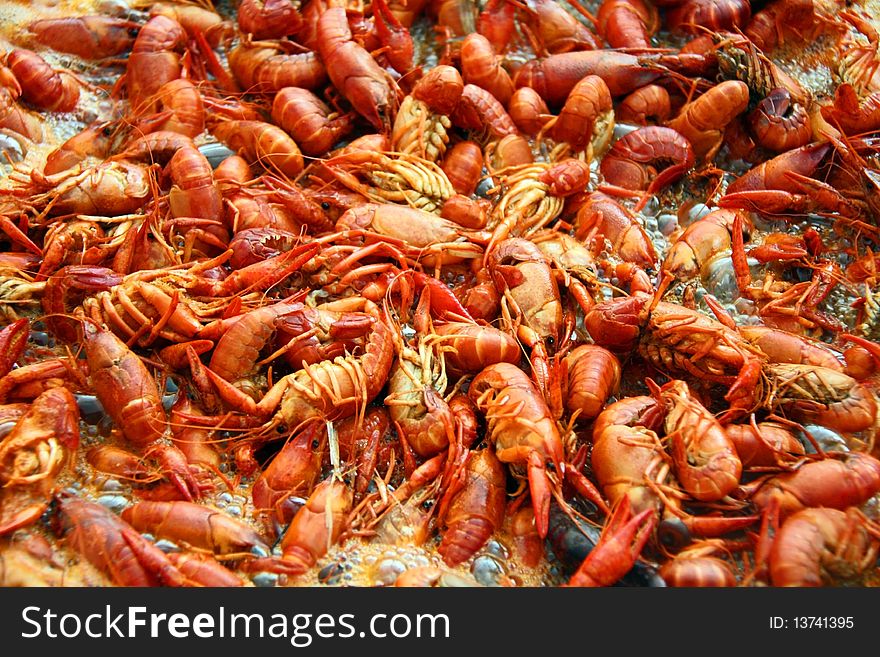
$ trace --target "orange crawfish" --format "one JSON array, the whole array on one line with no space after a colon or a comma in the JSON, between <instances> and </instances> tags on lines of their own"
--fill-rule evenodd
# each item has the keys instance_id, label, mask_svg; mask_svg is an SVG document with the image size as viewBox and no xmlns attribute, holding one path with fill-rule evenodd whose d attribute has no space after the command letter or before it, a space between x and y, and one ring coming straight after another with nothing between
<instances>
[{"instance_id":1,"label":"orange crawfish","mask_svg":"<svg viewBox=\"0 0 880 657\"><path fill-rule=\"evenodd\" d=\"M603 509L608 507L591 483L566 462L562 438L548 407L535 385L521 369L508 363L497 363L486 368L472 380L468 395L480 411L485 414L488 424L487 433L500 461L526 470L538 533L543 537L547 536L552 485L546 470L547 461L551 462L559 475L579 486L579 491Z\"/></svg>"}]
</instances>

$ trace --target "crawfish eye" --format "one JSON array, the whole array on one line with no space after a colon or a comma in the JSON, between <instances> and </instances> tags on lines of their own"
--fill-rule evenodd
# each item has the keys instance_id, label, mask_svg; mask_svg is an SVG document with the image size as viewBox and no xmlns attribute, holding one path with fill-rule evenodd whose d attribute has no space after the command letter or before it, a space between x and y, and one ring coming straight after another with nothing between
<instances>
[{"instance_id":1,"label":"crawfish eye","mask_svg":"<svg viewBox=\"0 0 880 657\"><path fill-rule=\"evenodd\" d=\"M317 439L312 441L312 445L311 445L313 450L317 450L320 444L318 440Z\"/></svg>"},{"instance_id":2,"label":"crawfish eye","mask_svg":"<svg viewBox=\"0 0 880 657\"><path fill-rule=\"evenodd\" d=\"M321 201L321 206L322 210L327 211L331 208L330 203L326 201L322 202Z\"/></svg>"},{"instance_id":3,"label":"crawfish eye","mask_svg":"<svg viewBox=\"0 0 880 657\"><path fill-rule=\"evenodd\" d=\"M658 528L658 539L663 545L672 549L679 549L690 543L692 539L690 532L685 524L680 519L666 519L661 522Z\"/></svg>"}]
</instances>

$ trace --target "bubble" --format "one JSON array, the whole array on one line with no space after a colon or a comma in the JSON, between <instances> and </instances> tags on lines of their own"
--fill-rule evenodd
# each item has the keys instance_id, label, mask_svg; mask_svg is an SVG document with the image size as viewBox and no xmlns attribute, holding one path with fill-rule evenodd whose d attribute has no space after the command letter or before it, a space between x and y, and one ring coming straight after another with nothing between
<instances>
[{"instance_id":1,"label":"bubble","mask_svg":"<svg viewBox=\"0 0 880 657\"><path fill-rule=\"evenodd\" d=\"M479 583L485 586L493 586L498 585L500 579L505 573L504 566L496 559L488 555L483 555L475 559L471 568L471 572Z\"/></svg>"},{"instance_id":2,"label":"bubble","mask_svg":"<svg viewBox=\"0 0 880 657\"><path fill-rule=\"evenodd\" d=\"M384 585L393 585L399 576L408 569L406 563L398 559L385 559L378 564L376 569L375 580L378 583Z\"/></svg>"},{"instance_id":3,"label":"bubble","mask_svg":"<svg viewBox=\"0 0 880 657\"><path fill-rule=\"evenodd\" d=\"M256 587L274 587L277 585L279 577L276 573L259 573L253 576L251 580Z\"/></svg>"},{"instance_id":4,"label":"bubble","mask_svg":"<svg viewBox=\"0 0 880 657\"><path fill-rule=\"evenodd\" d=\"M14 428L17 423L16 421L8 421L0 424L0 440L5 436Z\"/></svg>"},{"instance_id":5,"label":"bubble","mask_svg":"<svg viewBox=\"0 0 880 657\"><path fill-rule=\"evenodd\" d=\"M725 255L716 257L711 260L705 266L706 278L705 276L704 284L707 291L717 297L720 301L724 302L735 299L739 296L739 291L737 286L731 258Z\"/></svg>"},{"instance_id":6,"label":"bubble","mask_svg":"<svg viewBox=\"0 0 880 657\"><path fill-rule=\"evenodd\" d=\"M651 197L645 204L641 211L642 214L646 217L655 217L658 213L660 209L660 204L657 197Z\"/></svg>"},{"instance_id":7,"label":"bubble","mask_svg":"<svg viewBox=\"0 0 880 657\"><path fill-rule=\"evenodd\" d=\"M318 574L318 580L323 584L329 585L338 584L344 572L341 566L337 563L332 563L322 568Z\"/></svg>"},{"instance_id":8,"label":"bubble","mask_svg":"<svg viewBox=\"0 0 880 657\"><path fill-rule=\"evenodd\" d=\"M180 550L179 546L175 543L171 541L165 539L161 539L155 542L156 547L163 551L165 553L175 552L179 552Z\"/></svg>"},{"instance_id":9,"label":"bubble","mask_svg":"<svg viewBox=\"0 0 880 657\"><path fill-rule=\"evenodd\" d=\"M77 402L80 412L83 416L97 415L99 414L104 415L104 409L97 397L90 395L75 394L74 396Z\"/></svg>"},{"instance_id":10,"label":"bubble","mask_svg":"<svg viewBox=\"0 0 880 657\"><path fill-rule=\"evenodd\" d=\"M847 452L850 450L846 441L840 434L826 427L818 425L805 425L804 429L812 436L824 451ZM803 442L807 453L815 453L815 449L809 440L804 439Z\"/></svg>"},{"instance_id":11,"label":"bubble","mask_svg":"<svg viewBox=\"0 0 880 657\"><path fill-rule=\"evenodd\" d=\"M668 237L673 234L678 227L678 219L676 215L664 213L657 216L658 231L665 237Z\"/></svg>"},{"instance_id":12,"label":"bubble","mask_svg":"<svg viewBox=\"0 0 880 657\"><path fill-rule=\"evenodd\" d=\"M709 214L712 210L710 207L702 203L696 203L688 210L688 221L691 223Z\"/></svg>"},{"instance_id":13,"label":"bubble","mask_svg":"<svg viewBox=\"0 0 880 657\"><path fill-rule=\"evenodd\" d=\"M97 503L111 511L118 514L129 505L129 500L123 496L115 495L102 495L97 498Z\"/></svg>"},{"instance_id":14,"label":"bubble","mask_svg":"<svg viewBox=\"0 0 880 657\"><path fill-rule=\"evenodd\" d=\"M488 198L488 192L493 188L494 184L490 178L482 178L478 184L475 191L475 194L483 198Z\"/></svg>"},{"instance_id":15,"label":"bubble","mask_svg":"<svg viewBox=\"0 0 880 657\"><path fill-rule=\"evenodd\" d=\"M494 539L488 541L485 546L485 552L502 560L507 560L510 555L508 548L502 543Z\"/></svg>"}]
</instances>

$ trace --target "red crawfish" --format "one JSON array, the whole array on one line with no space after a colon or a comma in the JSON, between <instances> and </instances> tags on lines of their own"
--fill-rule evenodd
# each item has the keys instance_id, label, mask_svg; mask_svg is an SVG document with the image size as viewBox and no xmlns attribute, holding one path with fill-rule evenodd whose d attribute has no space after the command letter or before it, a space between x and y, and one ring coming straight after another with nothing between
<instances>
[{"instance_id":1,"label":"red crawfish","mask_svg":"<svg viewBox=\"0 0 880 657\"><path fill-rule=\"evenodd\" d=\"M331 477L318 485L309 497L305 505L298 511L286 532L280 544L282 554L281 558L267 557L248 562L245 567L251 571L264 570L292 575L299 575L308 571L337 541L346 527L347 520L352 504L352 494L346 484Z\"/></svg>"},{"instance_id":2,"label":"red crawfish","mask_svg":"<svg viewBox=\"0 0 880 657\"><path fill-rule=\"evenodd\" d=\"M502 524L506 503L506 471L492 448L486 448L468 455L460 487L450 489L447 494L451 500L441 519L445 528L438 551L447 565L453 567L465 561L475 554Z\"/></svg>"},{"instance_id":3,"label":"red crawfish","mask_svg":"<svg viewBox=\"0 0 880 657\"><path fill-rule=\"evenodd\" d=\"M843 581L857 581L875 564L880 546L880 529L875 522L869 521L857 508L851 507L845 510L822 508L806 508L786 519L775 538L769 557L769 571L773 586L796 586L801 587L831 585Z\"/></svg>"},{"instance_id":4,"label":"red crawfish","mask_svg":"<svg viewBox=\"0 0 880 657\"><path fill-rule=\"evenodd\" d=\"M0 440L0 525L0 536L35 522L48 507L58 476L69 463L79 444L79 413L75 399L67 387L50 388L37 397L15 424L11 431Z\"/></svg>"},{"instance_id":5,"label":"red crawfish","mask_svg":"<svg viewBox=\"0 0 880 657\"><path fill-rule=\"evenodd\" d=\"M77 497L63 496L58 501L59 509L57 531L72 548L109 577L117 586L187 586L192 584L161 550L116 515L101 505Z\"/></svg>"},{"instance_id":6,"label":"red crawfish","mask_svg":"<svg viewBox=\"0 0 880 657\"><path fill-rule=\"evenodd\" d=\"M778 474L756 482L757 488L751 496L751 502L760 509L766 509L771 503L778 504L781 519L807 507L825 507L843 510L851 506L861 505L880 491L880 461L869 455L857 452L842 454L830 453L827 458L804 463L794 471Z\"/></svg>"},{"instance_id":7,"label":"red crawfish","mask_svg":"<svg viewBox=\"0 0 880 657\"><path fill-rule=\"evenodd\" d=\"M688 494L700 501L718 501L734 491L739 484L743 466L732 442L721 424L693 395L685 382L674 379L659 390L659 401L666 406L665 433L671 444L673 461L677 477Z\"/></svg>"},{"instance_id":8,"label":"red crawfish","mask_svg":"<svg viewBox=\"0 0 880 657\"><path fill-rule=\"evenodd\" d=\"M162 464L162 468L185 499L199 498L202 493L202 486L196 479L196 473L190 469L182 452L176 447L163 441L168 430L168 422L154 378L139 357L111 332L100 327L92 321L83 321L82 326L82 340L89 365L91 383L97 397L108 414L129 442L142 450L145 455L154 456Z\"/></svg>"},{"instance_id":9,"label":"red crawfish","mask_svg":"<svg viewBox=\"0 0 880 657\"><path fill-rule=\"evenodd\" d=\"M633 566L651 535L657 520L656 512L652 509L647 509L633 516L629 499L625 497L616 507L604 526L600 539L569 580L566 586L573 587L586 587L611 586L624 576Z\"/></svg>"},{"instance_id":10,"label":"red crawfish","mask_svg":"<svg viewBox=\"0 0 880 657\"><path fill-rule=\"evenodd\" d=\"M269 550L267 542L244 522L226 514L221 510L185 501L143 501L126 508L121 515L122 519L139 531L178 542L183 545L208 551L228 559L254 554L266 554Z\"/></svg>"},{"instance_id":11,"label":"red crawfish","mask_svg":"<svg viewBox=\"0 0 880 657\"><path fill-rule=\"evenodd\" d=\"M515 466L514 473L521 477L522 468L526 469L538 532L543 538L547 535L550 506L551 486L557 486L548 477L545 463L550 462L559 475L576 484L582 494L605 510L607 506L592 484L565 461L564 449L561 435L546 403L535 385L519 367L506 363L499 363L488 367L475 377L471 384L468 395L478 408L487 417L489 441L493 444L500 461Z\"/></svg>"}]
</instances>

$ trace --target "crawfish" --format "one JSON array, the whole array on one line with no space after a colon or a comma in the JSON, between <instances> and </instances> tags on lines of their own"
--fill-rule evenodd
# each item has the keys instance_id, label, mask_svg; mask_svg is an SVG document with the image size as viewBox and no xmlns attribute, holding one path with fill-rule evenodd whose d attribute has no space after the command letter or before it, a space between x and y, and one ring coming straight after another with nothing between
<instances>
[{"instance_id":1,"label":"crawfish","mask_svg":"<svg viewBox=\"0 0 880 657\"><path fill-rule=\"evenodd\" d=\"M755 468L776 466L782 461L803 456L805 452L803 445L787 427L777 422L764 421L759 423L745 424L730 424L725 427L726 433L733 443L744 468Z\"/></svg>"},{"instance_id":2,"label":"crawfish","mask_svg":"<svg viewBox=\"0 0 880 657\"><path fill-rule=\"evenodd\" d=\"M738 211L720 209L711 212L690 224L679 236L671 246L661 268L673 274L680 280L685 281L698 277L706 278L711 264L716 258L726 254L732 247L732 233ZM751 227L749 221L742 221L742 226L748 231Z\"/></svg>"},{"instance_id":3,"label":"crawfish","mask_svg":"<svg viewBox=\"0 0 880 657\"><path fill-rule=\"evenodd\" d=\"M352 494L346 484L332 477L320 483L314 490L305 504L296 515L287 530L281 542L282 557L258 559L248 564L248 568L253 570L264 569L291 575L299 575L308 571L338 540L345 528L352 503Z\"/></svg>"},{"instance_id":4,"label":"crawfish","mask_svg":"<svg viewBox=\"0 0 880 657\"><path fill-rule=\"evenodd\" d=\"M672 111L670 97L665 88L656 84L650 84L639 88L626 96L618 105L616 117L620 122L633 123L639 125L646 125L650 122L661 124L669 117Z\"/></svg>"},{"instance_id":5,"label":"crawfish","mask_svg":"<svg viewBox=\"0 0 880 657\"><path fill-rule=\"evenodd\" d=\"M496 53L487 38L477 33L467 35L461 45L461 61L462 77L465 84L474 84L486 90L494 96L502 105L507 106L514 91L514 86L509 74L501 65L500 58Z\"/></svg>"},{"instance_id":6,"label":"crawfish","mask_svg":"<svg viewBox=\"0 0 880 657\"><path fill-rule=\"evenodd\" d=\"M508 108L509 115L518 129L523 133L530 136L536 136L541 130L552 118L546 103L540 95L533 89L529 87L519 87L512 95Z\"/></svg>"},{"instance_id":7,"label":"crawfish","mask_svg":"<svg viewBox=\"0 0 880 657\"><path fill-rule=\"evenodd\" d=\"M469 322L452 321L435 324L434 328L436 341L444 357L447 368L453 374L468 372L476 374L489 365L500 362L518 364L522 353L516 338L506 332L488 325Z\"/></svg>"},{"instance_id":8,"label":"crawfish","mask_svg":"<svg viewBox=\"0 0 880 657\"><path fill-rule=\"evenodd\" d=\"M47 190L32 197L32 201L44 210L46 214L58 215L79 214L109 217L131 213L143 207L151 194L150 170L143 165L121 161L106 161L80 171L76 167L48 177L39 176L38 185Z\"/></svg>"},{"instance_id":9,"label":"crawfish","mask_svg":"<svg viewBox=\"0 0 880 657\"><path fill-rule=\"evenodd\" d=\"M289 0L242 0L238 8L237 21L242 33L249 34L255 39L277 39L296 33L302 28L303 18Z\"/></svg>"},{"instance_id":10,"label":"crawfish","mask_svg":"<svg viewBox=\"0 0 880 657\"><path fill-rule=\"evenodd\" d=\"M647 396L626 398L608 405L595 420L592 437L593 447L591 454L593 472L603 492L612 506L619 504L622 498L627 497L633 511L637 513L647 509L661 510L664 501L658 493L659 487L667 482L669 472L661 442L655 431L649 427L656 424L660 414L657 400Z\"/></svg>"},{"instance_id":11,"label":"crawfish","mask_svg":"<svg viewBox=\"0 0 880 657\"><path fill-rule=\"evenodd\" d=\"M603 158L600 164L600 170L607 183L630 190L646 190L642 200L634 209L641 210L648 198L662 188L679 180L694 164L696 155L693 147L688 139L677 131L667 127L657 126L647 126L639 128L616 141Z\"/></svg>"},{"instance_id":12,"label":"crawfish","mask_svg":"<svg viewBox=\"0 0 880 657\"><path fill-rule=\"evenodd\" d=\"M451 66L441 65L432 69L415 84L412 92L404 98L396 115L391 133L391 143L394 150L401 153L413 155L432 162L438 162L444 156L450 137L449 132L453 126L449 116L458 104L464 88L464 83L458 71Z\"/></svg>"},{"instance_id":13,"label":"crawfish","mask_svg":"<svg viewBox=\"0 0 880 657\"><path fill-rule=\"evenodd\" d=\"M582 242L588 244L594 239L599 240L599 244L605 245L606 240L610 245L608 252L616 255L625 262L647 269L655 268L657 257L652 241L635 215L609 196L600 192L594 192L589 195L585 204L579 209L574 223L575 229L575 237Z\"/></svg>"},{"instance_id":14,"label":"crawfish","mask_svg":"<svg viewBox=\"0 0 880 657\"><path fill-rule=\"evenodd\" d=\"M78 552L97 568L108 575L117 586L188 586L190 582L160 549L140 535L136 530L103 506L76 497L62 496L58 502L59 508L58 532Z\"/></svg>"},{"instance_id":15,"label":"crawfish","mask_svg":"<svg viewBox=\"0 0 880 657\"><path fill-rule=\"evenodd\" d=\"M349 417L335 423L336 435L339 446L339 455L344 467L353 468L355 472L353 489L355 502L359 501L366 495L374 475L382 465L387 473L395 465L394 452L399 449L399 442L393 431L390 431L391 422L388 411L385 407L372 407L365 413L363 418ZM329 464L329 455L325 453L324 466Z\"/></svg>"},{"instance_id":16,"label":"crawfish","mask_svg":"<svg viewBox=\"0 0 880 657\"><path fill-rule=\"evenodd\" d=\"M660 401L666 408L665 430L672 447L672 454L677 476L686 491L698 501L717 501L731 493L738 485L742 470L742 465L732 442L719 422L693 395L684 381L674 380L661 387L659 395Z\"/></svg>"},{"instance_id":17,"label":"crawfish","mask_svg":"<svg viewBox=\"0 0 880 657\"><path fill-rule=\"evenodd\" d=\"M71 168L92 157L102 159L109 156L115 143L116 131L110 122L96 121L66 141L48 155L43 170L44 175L49 176L56 174Z\"/></svg>"},{"instance_id":18,"label":"crawfish","mask_svg":"<svg viewBox=\"0 0 880 657\"><path fill-rule=\"evenodd\" d=\"M205 550L227 559L251 553L267 553L269 548L264 539L245 523L230 516L222 511L185 501L160 502L145 501L126 508L121 515L122 520L128 523L138 531L148 533L199 549Z\"/></svg>"},{"instance_id":19,"label":"crawfish","mask_svg":"<svg viewBox=\"0 0 880 657\"><path fill-rule=\"evenodd\" d=\"M235 120L219 121L211 127L211 133L250 162L259 163L267 169L271 169L286 177L294 178L303 170L304 162L299 146L284 130L272 124L259 121Z\"/></svg>"},{"instance_id":20,"label":"crawfish","mask_svg":"<svg viewBox=\"0 0 880 657\"><path fill-rule=\"evenodd\" d=\"M214 180L211 167L206 157L193 146L181 146L171 158L168 165L174 185L169 192L168 199L172 215L176 217L189 217L219 220L223 217L223 199L219 188Z\"/></svg>"},{"instance_id":21,"label":"crawfish","mask_svg":"<svg viewBox=\"0 0 880 657\"><path fill-rule=\"evenodd\" d=\"M20 106L16 101L16 97L10 89L4 86L0 86L0 128L9 130L33 141L41 141L43 134L43 122L39 114L30 111Z\"/></svg>"},{"instance_id":22,"label":"crawfish","mask_svg":"<svg viewBox=\"0 0 880 657\"><path fill-rule=\"evenodd\" d=\"M775 539L770 555L769 565L771 580L774 586L820 586L834 582L840 579L847 580L857 579L873 566L880 550L880 528L869 521L855 508L843 510L819 508L809 508L798 512L785 521Z\"/></svg>"},{"instance_id":23,"label":"crawfish","mask_svg":"<svg viewBox=\"0 0 880 657\"><path fill-rule=\"evenodd\" d=\"M393 361L394 347L392 330L376 305L365 298L352 297L333 303L336 310L366 312L371 318L372 325L365 339L360 355L339 356L310 365L306 364L303 368L282 378L257 402L231 385L219 376L213 375L211 379L227 403L255 418L271 417L270 424L274 426L284 425L295 427L305 420L317 417L346 417L356 413L362 414L365 407L384 386Z\"/></svg>"},{"instance_id":24,"label":"crawfish","mask_svg":"<svg viewBox=\"0 0 880 657\"><path fill-rule=\"evenodd\" d=\"M577 159L568 158L556 164L536 163L516 168L503 182L505 190L493 211L490 221L493 232L487 251L491 252L497 244L508 237L521 237L530 235L545 227L562 213L564 198L584 190L589 180L589 166Z\"/></svg>"},{"instance_id":25,"label":"crawfish","mask_svg":"<svg viewBox=\"0 0 880 657\"><path fill-rule=\"evenodd\" d=\"M287 87L295 87L310 90L319 89L327 80L327 71L318 54L311 51L292 53L286 52L282 42L261 42L251 45L241 44L229 52L229 65L235 79L247 92L268 94L276 92Z\"/></svg>"},{"instance_id":26,"label":"crawfish","mask_svg":"<svg viewBox=\"0 0 880 657\"><path fill-rule=\"evenodd\" d=\"M815 33L817 28L824 23L833 28L833 20L817 12L813 0L774 0L755 13L743 31L744 35L762 52L769 52L782 45L793 35L800 40L809 39Z\"/></svg>"},{"instance_id":27,"label":"crawfish","mask_svg":"<svg viewBox=\"0 0 880 657\"><path fill-rule=\"evenodd\" d=\"M284 87L275 96L272 106L272 116L274 121L292 136L304 154L311 156L323 156L339 141L350 133L353 128L353 117L351 113L343 114L331 110L318 96L306 89L294 87Z\"/></svg>"},{"instance_id":28,"label":"crawfish","mask_svg":"<svg viewBox=\"0 0 880 657\"><path fill-rule=\"evenodd\" d=\"M737 585L737 578L730 564L726 561L713 555L722 548L714 540L695 544L680 552L672 559L663 564L658 573L669 586L686 587L732 587Z\"/></svg>"},{"instance_id":29,"label":"crawfish","mask_svg":"<svg viewBox=\"0 0 880 657\"><path fill-rule=\"evenodd\" d=\"M186 44L186 32L176 20L163 16L154 16L140 30L134 42L127 64L125 82L130 103L136 115L154 114L157 108L156 94L163 85L181 76L181 54Z\"/></svg>"},{"instance_id":30,"label":"crawfish","mask_svg":"<svg viewBox=\"0 0 880 657\"><path fill-rule=\"evenodd\" d=\"M542 341L552 346L558 345L563 337L560 333L563 317L563 311L558 286L550 267L550 262L533 243L521 238L510 238L500 242L489 255L488 266L496 286L503 294L503 304L520 320L518 334L525 344L533 346Z\"/></svg>"},{"instance_id":31,"label":"crawfish","mask_svg":"<svg viewBox=\"0 0 880 657\"><path fill-rule=\"evenodd\" d=\"M138 23L120 18L98 15L36 20L28 24L28 30L32 32L36 41L57 51L73 54L84 59L95 60L107 58L127 51L133 44L139 27Z\"/></svg>"},{"instance_id":32,"label":"crawfish","mask_svg":"<svg viewBox=\"0 0 880 657\"><path fill-rule=\"evenodd\" d=\"M441 167L455 190L458 194L469 196L473 194L481 178L483 167L483 155L482 150L478 144L472 141L460 141L445 154Z\"/></svg>"},{"instance_id":33,"label":"crawfish","mask_svg":"<svg viewBox=\"0 0 880 657\"><path fill-rule=\"evenodd\" d=\"M442 169L430 160L412 155L399 154L399 157L390 157L384 154L365 151L359 151L330 158L324 163L342 184L376 202L406 204L413 209L436 213L454 195L455 191ZM352 168L369 181L370 185L364 185L352 172Z\"/></svg>"},{"instance_id":34,"label":"crawfish","mask_svg":"<svg viewBox=\"0 0 880 657\"><path fill-rule=\"evenodd\" d=\"M311 311L300 302L280 302L263 306L247 312L234 319L221 336L212 355L209 366L216 375L231 382L250 376L254 371L260 353L275 333L283 317L296 313L307 318Z\"/></svg>"},{"instance_id":35,"label":"crawfish","mask_svg":"<svg viewBox=\"0 0 880 657\"><path fill-rule=\"evenodd\" d=\"M625 95L640 87L674 74L672 69L681 68L704 72L707 59L704 55L687 53L667 56L636 55L610 50L589 50L578 52L568 52L530 61L520 68L514 76L515 87L527 86L536 90L551 108L561 106L577 82L587 75L596 74L605 81L613 97Z\"/></svg>"},{"instance_id":36,"label":"crawfish","mask_svg":"<svg viewBox=\"0 0 880 657\"><path fill-rule=\"evenodd\" d=\"M828 458L805 463L793 472L782 473L762 481L750 500L760 509L766 509L773 503L779 506L779 516L783 518L807 507L826 507L844 510L848 507L861 505L880 491L880 461L866 454L853 452L844 454L830 454Z\"/></svg>"},{"instance_id":37,"label":"crawfish","mask_svg":"<svg viewBox=\"0 0 880 657\"><path fill-rule=\"evenodd\" d=\"M500 461L515 466L514 475L521 477L522 467L526 468L537 531L542 538L547 536L550 508L551 486L546 467L547 460L552 463L557 473L579 486L579 490L604 510L608 507L591 483L565 462L563 441L549 408L528 376L516 366L506 363L498 363L485 368L471 383L468 395L487 419L489 440L493 445Z\"/></svg>"},{"instance_id":38,"label":"crawfish","mask_svg":"<svg viewBox=\"0 0 880 657\"><path fill-rule=\"evenodd\" d=\"M252 498L255 508L262 512L271 513L278 522L285 524L290 522L292 514L290 503L291 497L308 497L320 476L324 453L326 449L326 432L321 422L311 422L303 429L290 437L255 481L252 491Z\"/></svg>"},{"instance_id":39,"label":"crawfish","mask_svg":"<svg viewBox=\"0 0 880 657\"><path fill-rule=\"evenodd\" d=\"M86 319L82 324L82 340L89 366L91 383L99 400L114 423L131 443L158 459L171 480L184 498L190 500L201 495L202 487L187 464L185 456L174 446L165 442L167 427L167 419L155 381L143 362L116 335Z\"/></svg>"},{"instance_id":40,"label":"crawfish","mask_svg":"<svg viewBox=\"0 0 880 657\"><path fill-rule=\"evenodd\" d=\"M775 88L749 114L751 130L758 145L773 151L780 153L807 145L813 139L813 131L809 114L803 105L793 102L789 91L784 88Z\"/></svg>"},{"instance_id":41,"label":"crawfish","mask_svg":"<svg viewBox=\"0 0 880 657\"><path fill-rule=\"evenodd\" d=\"M244 581L237 575L221 564L211 555L200 553L194 553L172 552L167 555L173 565L181 572L184 577L198 585L208 587L240 587L245 585Z\"/></svg>"},{"instance_id":42,"label":"crawfish","mask_svg":"<svg viewBox=\"0 0 880 657\"><path fill-rule=\"evenodd\" d=\"M746 84L737 80L729 80L717 84L704 94L684 106L676 117L664 124L680 133L693 146L695 158L702 162L713 160L722 144L726 126L746 109L749 103L749 90Z\"/></svg>"},{"instance_id":43,"label":"crawfish","mask_svg":"<svg viewBox=\"0 0 880 657\"><path fill-rule=\"evenodd\" d=\"M68 389L61 387L48 390L35 399L24 415L19 418L10 432L0 440L0 536L36 521L47 509L58 476L76 451L79 443L79 413L75 399Z\"/></svg>"},{"instance_id":44,"label":"crawfish","mask_svg":"<svg viewBox=\"0 0 880 657\"><path fill-rule=\"evenodd\" d=\"M467 130L473 131L476 138L486 139L491 138L498 138L517 133L517 129L512 119L502 104L490 92L474 84L465 84L462 90L460 101L450 116L454 125Z\"/></svg>"},{"instance_id":45,"label":"crawfish","mask_svg":"<svg viewBox=\"0 0 880 657\"><path fill-rule=\"evenodd\" d=\"M336 227L338 231L366 231L383 236L386 241L399 240L414 258L429 266L437 263L450 264L483 256L482 248L468 239L469 232L454 222L426 211L389 203L377 204L368 203L347 211L338 219Z\"/></svg>"},{"instance_id":46,"label":"crawfish","mask_svg":"<svg viewBox=\"0 0 880 657\"><path fill-rule=\"evenodd\" d=\"M534 34L534 38L537 42L537 50L539 54L554 53L565 53L583 50L592 51L600 47L600 40L591 30L569 13L558 3L552 0L526 0L524 12L526 19L526 24Z\"/></svg>"},{"instance_id":47,"label":"crawfish","mask_svg":"<svg viewBox=\"0 0 880 657\"><path fill-rule=\"evenodd\" d=\"M475 554L501 525L504 518L506 495L506 474L503 465L490 447L476 452L471 452L466 460L464 477L459 489L447 492L451 500L442 520L445 528L438 551L446 564L451 567L461 564Z\"/></svg>"},{"instance_id":48,"label":"crawfish","mask_svg":"<svg viewBox=\"0 0 880 657\"><path fill-rule=\"evenodd\" d=\"M388 382L389 393L385 400L392 419L411 448L421 457L432 457L447 448L453 437L453 416L448 404L443 397L447 383L443 356L425 337L419 336L415 347L406 344L399 331L396 339L398 356L396 364L392 368Z\"/></svg>"},{"instance_id":49,"label":"crawfish","mask_svg":"<svg viewBox=\"0 0 880 657\"><path fill-rule=\"evenodd\" d=\"M802 421L814 422L844 432L856 432L868 429L875 425L877 416L877 404L875 396L868 387L841 371L816 365L779 363L766 366L765 373L769 379L767 399L763 403L769 408L782 408Z\"/></svg>"},{"instance_id":50,"label":"crawfish","mask_svg":"<svg viewBox=\"0 0 880 657\"><path fill-rule=\"evenodd\" d=\"M597 27L600 34L612 48L651 48L650 37L658 29L660 21L656 7L641 0L603 0L596 15Z\"/></svg>"},{"instance_id":51,"label":"crawfish","mask_svg":"<svg viewBox=\"0 0 880 657\"><path fill-rule=\"evenodd\" d=\"M22 99L34 106L45 110L63 112L73 111L79 99L79 88L77 80L67 73L56 73L46 61L38 54L28 50L16 49L5 55L5 62L20 84Z\"/></svg>"},{"instance_id":52,"label":"crawfish","mask_svg":"<svg viewBox=\"0 0 880 657\"><path fill-rule=\"evenodd\" d=\"M48 312L68 312L68 288L91 292L81 301L81 308L84 315L99 323L105 323L116 334L128 340L135 340L142 345L148 345L158 338L174 341L183 341L194 337L203 325L194 310L196 304L167 281L156 279L152 282L143 279L139 272L124 278L103 267L71 265L63 268L50 277L47 286L49 294L44 299L44 306Z\"/></svg>"},{"instance_id":53,"label":"crawfish","mask_svg":"<svg viewBox=\"0 0 880 657\"><path fill-rule=\"evenodd\" d=\"M547 122L543 128L555 141L567 143L573 152L583 151L590 145L590 153L604 153L611 141L614 125L614 114L611 96L607 85L601 77L594 75L588 75L577 83L569 94L558 116Z\"/></svg>"},{"instance_id":54,"label":"crawfish","mask_svg":"<svg viewBox=\"0 0 880 657\"><path fill-rule=\"evenodd\" d=\"M597 304L586 316L585 324L593 339L599 344L613 350L630 350L638 340L638 351L644 358L664 371L686 372L700 379L731 386L725 398L732 403L732 409L743 410L758 403L756 386L762 375L762 365L767 358L733 329L699 312L680 305L666 302L657 302L649 295L639 295Z\"/></svg>"},{"instance_id":55,"label":"crawfish","mask_svg":"<svg viewBox=\"0 0 880 657\"><path fill-rule=\"evenodd\" d=\"M620 382L621 372L620 362L611 352L597 345L580 345L566 355L565 360L568 376L566 402L566 407L570 413L578 413L581 420L590 420L598 416L609 397L616 392Z\"/></svg>"},{"instance_id":56,"label":"crawfish","mask_svg":"<svg viewBox=\"0 0 880 657\"><path fill-rule=\"evenodd\" d=\"M353 40L343 7L330 7L323 12L318 20L318 50L326 66L328 76L336 88L370 124L378 130L388 132L397 109L397 98L389 81L389 76L373 59L367 51Z\"/></svg>"},{"instance_id":57,"label":"crawfish","mask_svg":"<svg viewBox=\"0 0 880 657\"><path fill-rule=\"evenodd\" d=\"M725 0L721 2L706 3L701 0L685 0L668 11L666 17L667 24L670 29L687 33L698 33L705 28L720 32L732 31L743 28L751 18L751 7L748 0Z\"/></svg>"},{"instance_id":58,"label":"crawfish","mask_svg":"<svg viewBox=\"0 0 880 657\"><path fill-rule=\"evenodd\" d=\"M655 511L647 509L635 515L632 514L628 498L623 498L605 524L599 540L566 585L570 587L583 587L610 586L615 583L631 570L651 535L657 520Z\"/></svg>"}]
</instances>

